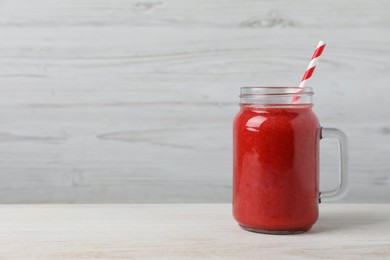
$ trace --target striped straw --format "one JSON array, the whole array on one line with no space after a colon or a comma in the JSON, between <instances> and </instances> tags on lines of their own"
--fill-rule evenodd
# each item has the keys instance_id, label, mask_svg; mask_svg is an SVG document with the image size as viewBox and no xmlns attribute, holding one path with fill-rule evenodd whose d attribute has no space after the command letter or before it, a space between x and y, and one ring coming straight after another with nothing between
<instances>
[{"instance_id":1,"label":"striped straw","mask_svg":"<svg viewBox=\"0 0 390 260\"><path fill-rule=\"evenodd\" d=\"M301 88L305 87L307 82L311 77L318 63L319 58L322 53L324 49L326 44L322 41L319 41L318 45L313 55L305 73L303 77L299 86Z\"/></svg>"},{"instance_id":2,"label":"striped straw","mask_svg":"<svg viewBox=\"0 0 390 260\"><path fill-rule=\"evenodd\" d=\"M318 61L324 49L326 44L322 41L319 41L317 48L316 48L309 64L304 75L303 75L299 88L303 88L306 86L307 82L311 77L318 63ZM299 100L299 96L295 96L294 95L293 100L294 103ZM299 93L303 92L301 91L297 92Z\"/></svg>"}]
</instances>

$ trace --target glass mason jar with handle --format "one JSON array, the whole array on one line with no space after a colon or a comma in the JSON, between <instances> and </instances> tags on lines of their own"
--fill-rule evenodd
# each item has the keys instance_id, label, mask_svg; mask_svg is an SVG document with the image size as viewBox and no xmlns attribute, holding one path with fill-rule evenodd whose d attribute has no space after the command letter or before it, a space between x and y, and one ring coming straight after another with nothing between
<instances>
[{"instance_id":1,"label":"glass mason jar with handle","mask_svg":"<svg viewBox=\"0 0 390 260\"><path fill-rule=\"evenodd\" d=\"M283 234L300 233L309 230L318 218L318 203L327 200L338 199L346 193L347 181L347 139L345 134L338 129L321 127L317 118L312 109L312 98L313 92L311 88L286 87L242 87L241 92L241 109L234 119L233 140L234 157L233 162L233 213L234 217L241 227L250 231L272 234ZM319 192L319 143L322 138L334 138L338 141L340 157L340 175L338 187L331 191Z\"/></svg>"}]
</instances>

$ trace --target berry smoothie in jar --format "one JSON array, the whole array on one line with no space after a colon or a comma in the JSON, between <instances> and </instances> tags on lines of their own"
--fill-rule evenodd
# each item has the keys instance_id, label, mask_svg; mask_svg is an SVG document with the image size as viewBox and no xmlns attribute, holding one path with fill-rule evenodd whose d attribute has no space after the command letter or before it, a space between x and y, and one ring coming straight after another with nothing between
<instances>
[{"instance_id":1,"label":"berry smoothie in jar","mask_svg":"<svg viewBox=\"0 0 390 260\"><path fill-rule=\"evenodd\" d=\"M300 233L309 230L318 218L318 204L320 199L319 184L319 141L324 134L341 140L340 145L344 144L344 134L336 129L322 129L313 110L312 98L313 92L311 88L285 87L243 87L241 91L240 111L234 119L233 136L233 149L234 153L233 166L233 215L240 226L246 230L272 234L283 234ZM324 192L325 197L334 197L341 194L345 185L341 186L336 191Z\"/></svg>"}]
</instances>

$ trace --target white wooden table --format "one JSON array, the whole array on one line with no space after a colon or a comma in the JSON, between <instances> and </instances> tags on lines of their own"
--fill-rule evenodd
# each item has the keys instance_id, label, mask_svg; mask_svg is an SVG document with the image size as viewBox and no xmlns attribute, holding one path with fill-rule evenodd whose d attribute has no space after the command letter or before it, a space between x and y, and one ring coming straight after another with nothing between
<instances>
[{"instance_id":1,"label":"white wooden table","mask_svg":"<svg viewBox=\"0 0 390 260\"><path fill-rule=\"evenodd\" d=\"M298 235L279 236L251 233L240 229L231 216L231 204L161 204L157 205L147 204L141 205L117 205L0 205L0 259L163 259L306 259L327 258L350 259L390 259L390 204L353 205L329 204L320 205L320 219L310 232Z\"/></svg>"}]
</instances>

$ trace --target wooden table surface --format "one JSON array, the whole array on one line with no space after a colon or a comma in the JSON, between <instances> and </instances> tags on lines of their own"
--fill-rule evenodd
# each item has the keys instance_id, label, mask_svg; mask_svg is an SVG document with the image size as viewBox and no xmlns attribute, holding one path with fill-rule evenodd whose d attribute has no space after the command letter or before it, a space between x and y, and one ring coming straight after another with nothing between
<instances>
[{"instance_id":1,"label":"wooden table surface","mask_svg":"<svg viewBox=\"0 0 390 260\"><path fill-rule=\"evenodd\" d=\"M106 205L0 205L0 259L165 259L315 259L335 258L340 259L390 259L390 204L320 204L320 219L311 231L303 234L279 236L251 233L240 229L231 216L231 204L125 204Z\"/></svg>"}]
</instances>

